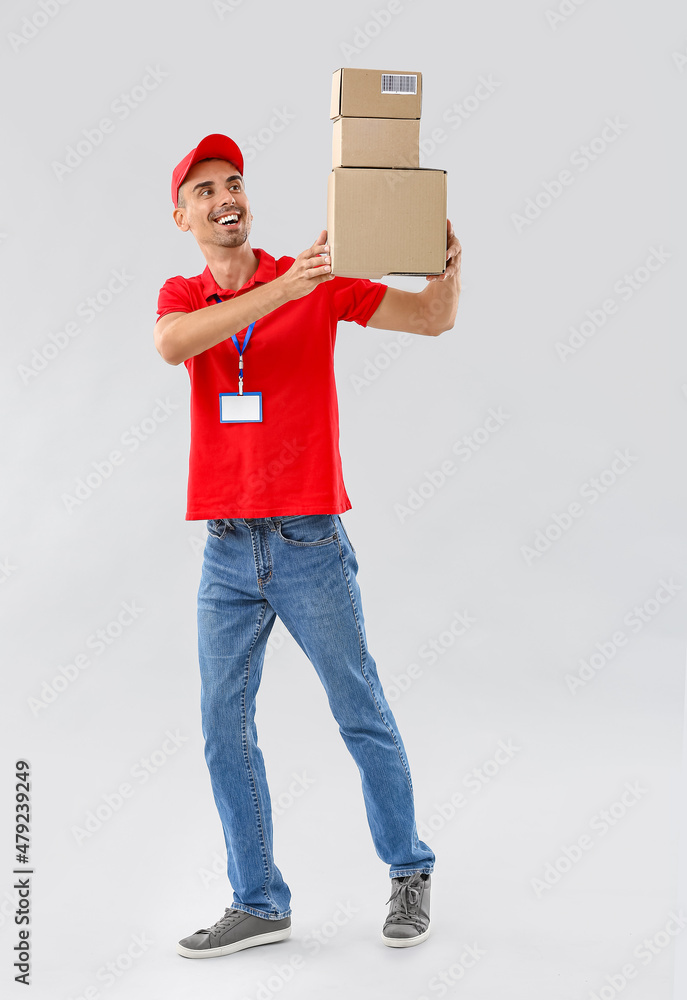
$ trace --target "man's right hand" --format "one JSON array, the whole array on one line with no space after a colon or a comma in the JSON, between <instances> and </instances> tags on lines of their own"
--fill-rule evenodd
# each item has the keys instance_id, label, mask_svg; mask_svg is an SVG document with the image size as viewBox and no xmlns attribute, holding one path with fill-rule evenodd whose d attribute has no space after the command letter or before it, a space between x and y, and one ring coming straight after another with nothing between
<instances>
[{"instance_id":1,"label":"man's right hand","mask_svg":"<svg viewBox=\"0 0 687 1000\"><path fill-rule=\"evenodd\" d=\"M329 247L327 243L327 231L323 230L314 244L296 257L291 267L280 278L287 296L291 300L300 298L308 294L318 285L326 281L332 280L335 276L331 274L331 259L329 255Z\"/></svg>"}]
</instances>

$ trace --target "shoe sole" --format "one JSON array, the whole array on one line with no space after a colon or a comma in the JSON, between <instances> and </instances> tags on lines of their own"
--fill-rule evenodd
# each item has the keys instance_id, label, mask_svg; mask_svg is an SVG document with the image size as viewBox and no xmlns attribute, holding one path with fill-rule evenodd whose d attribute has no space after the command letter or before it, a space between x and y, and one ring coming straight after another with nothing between
<instances>
[{"instance_id":1,"label":"shoe sole","mask_svg":"<svg viewBox=\"0 0 687 1000\"><path fill-rule=\"evenodd\" d=\"M429 936L431 927L428 927L425 931L418 935L410 938L392 938L385 936L382 931L382 940L384 944L390 947L395 947L399 948L410 947L418 944L425 940Z\"/></svg>"},{"instance_id":2,"label":"shoe sole","mask_svg":"<svg viewBox=\"0 0 687 1000\"><path fill-rule=\"evenodd\" d=\"M177 951L183 958L208 958L224 956L247 948L279 941L286 939L291 935L291 928L287 927L279 930L249 937L231 944L215 948L192 950L177 943Z\"/></svg>"}]
</instances>

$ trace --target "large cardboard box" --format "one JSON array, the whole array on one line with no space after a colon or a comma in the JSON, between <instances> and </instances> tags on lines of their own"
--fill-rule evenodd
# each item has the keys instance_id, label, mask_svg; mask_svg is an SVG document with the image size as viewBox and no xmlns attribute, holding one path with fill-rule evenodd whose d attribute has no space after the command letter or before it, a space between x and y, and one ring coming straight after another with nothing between
<instances>
[{"instance_id":1,"label":"large cardboard box","mask_svg":"<svg viewBox=\"0 0 687 1000\"><path fill-rule=\"evenodd\" d=\"M421 118L422 74L346 67L335 71L333 75L330 118L347 117L392 118L417 119Z\"/></svg>"},{"instance_id":2,"label":"large cardboard box","mask_svg":"<svg viewBox=\"0 0 687 1000\"><path fill-rule=\"evenodd\" d=\"M420 119L345 118L341 117L333 122L332 167L419 167L419 141Z\"/></svg>"},{"instance_id":3,"label":"large cardboard box","mask_svg":"<svg viewBox=\"0 0 687 1000\"><path fill-rule=\"evenodd\" d=\"M333 275L360 278L379 278L391 274L438 274L445 272L447 229L446 215L447 171L435 169L394 169L337 167L330 174L328 184L327 226Z\"/></svg>"}]
</instances>

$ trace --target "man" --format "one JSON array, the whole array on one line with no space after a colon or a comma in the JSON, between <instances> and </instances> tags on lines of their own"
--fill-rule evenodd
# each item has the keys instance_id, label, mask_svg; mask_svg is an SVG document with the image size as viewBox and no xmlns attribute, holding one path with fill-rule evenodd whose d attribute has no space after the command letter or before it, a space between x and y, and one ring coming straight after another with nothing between
<instances>
[{"instance_id":1,"label":"man","mask_svg":"<svg viewBox=\"0 0 687 1000\"><path fill-rule=\"evenodd\" d=\"M222 919L178 942L183 957L214 957L290 936L290 891L273 857L271 802L254 717L267 640L277 615L314 664L342 736L359 769L368 821L377 855L390 866L391 904L381 936L386 946L405 947L420 943L429 935L429 894L435 854L417 835L411 777L405 749L367 646L354 550L338 515L351 507L342 479L333 353L338 320L431 336L453 327L460 290L460 245L448 221L447 268L418 294L394 289L381 283L332 276L325 231L299 256L276 259L248 243L253 218L244 185L242 152L230 138L217 134L205 137L173 170L174 222L193 235L208 265L200 276L170 278L160 291L154 342L163 359L174 366L185 362L191 381L191 427L187 519L207 519L208 532L198 595L198 642L201 679L201 712L207 764L227 846L227 873L235 894ZM294 213L303 208L303 181L296 163L283 172L281 184Z\"/></svg>"}]
</instances>

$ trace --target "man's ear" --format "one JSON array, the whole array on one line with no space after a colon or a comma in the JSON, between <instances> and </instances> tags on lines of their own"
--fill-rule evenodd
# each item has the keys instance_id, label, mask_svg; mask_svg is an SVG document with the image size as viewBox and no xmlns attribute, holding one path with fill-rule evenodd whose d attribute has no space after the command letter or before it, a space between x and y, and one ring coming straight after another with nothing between
<instances>
[{"instance_id":1,"label":"man's ear","mask_svg":"<svg viewBox=\"0 0 687 1000\"><path fill-rule=\"evenodd\" d=\"M188 231L190 228L186 219L184 211L180 208L176 208L173 213L173 217L176 225L183 231Z\"/></svg>"}]
</instances>

